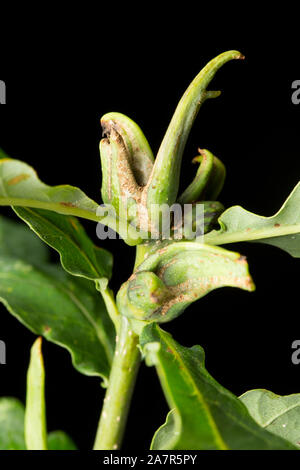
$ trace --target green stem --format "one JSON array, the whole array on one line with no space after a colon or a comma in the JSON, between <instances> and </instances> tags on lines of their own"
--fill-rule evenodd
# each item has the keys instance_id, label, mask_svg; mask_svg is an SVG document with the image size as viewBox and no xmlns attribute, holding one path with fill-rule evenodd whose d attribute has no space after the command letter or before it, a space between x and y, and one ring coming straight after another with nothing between
<instances>
[{"instance_id":1,"label":"green stem","mask_svg":"<svg viewBox=\"0 0 300 470\"><path fill-rule=\"evenodd\" d=\"M106 394L99 422L93 450L115 450L120 448L127 420L131 400L133 392L137 374L141 360L141 356L138 348L139 338L137 334L132 329L128 319L120 315L114 299L113 292L109 289L107 285L99 283L97 286L103 297L108 312L115 326L117 334L116 339L116 347L109 379L109 383ZM147 246L141 245L136 247L136 257L134 269L143 261L147 250Z\"/></svg>"},{"instance_id":2,"label":"green stem","mask_svg":"<svg viewBox=\"0 0 300 470\"><path fill-rule=\"evenodd\" d=\"M138 336L132 331L127 317L122 317L120 323L119 334L117 338L116 347L113 363L109 379L109 385L107 390L101 415L94 446L94 450L115 450L120 448L122 441L132 395L139 366L141 360L140 353L138 349Z\"/></svg>"}]
</instances>

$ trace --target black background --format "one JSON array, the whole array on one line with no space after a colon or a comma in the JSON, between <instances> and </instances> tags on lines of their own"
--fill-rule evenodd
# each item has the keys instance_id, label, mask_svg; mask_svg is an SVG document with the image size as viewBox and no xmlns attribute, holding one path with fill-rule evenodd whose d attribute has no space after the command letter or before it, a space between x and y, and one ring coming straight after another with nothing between
<instances>
[{"instance_id":1,"label":"black background","mask_svg":"<svg viewBox=\"0 0 300 470\"><path fill-rule=\"evenodd\" d=\"M60 24L59 19L47 28L46 38L41 39L42 25L31 35L28 30L15 41L9 35L1 57L0 79L7 83L7 105L0 107L0 146L10 155L25 161L37 168L41 180L51 185L68 183L80 187L93 199L100 201L101 174L98 147L101 136L100 116L110 111L118 111L128 115L139 124L156 152L177 103L185 89L198 72L211 58L228 49L239 49L247 60L228 63L219 72L210 88L222 90L221 98L204 103L191 134L184 156L182 174L182 188L192 179L195 169L190 163L199 146L209 149L223 160L227 168L227 181L220 198L226 207L237 204L261 215L269 216L275 213L299 180L300 168L299 107L291 103L291 83L300 76L297 44L288 32L292 27L282 25L271 31L254 24L248 38L243 33L243 26L229 38L214 27L208 32L203 29L203 20L192 12L179 23L156 18L146 21L147 12L140 13L139 21L125 22L120 30L114 23L114 5L108 12L89 24L83 19L85 30L73 23L71 15L68 23ZM247 256L257 290L250 293L231 288L217 290L193 305L180 317L165 327L178 341L187 346L200 343L205 349L207 369L220 383L238 395L252 388L265 388L279 394L300 393L300 367L291 363L291 343L300 337L298 305L300 261L271 246L255 244L238 244L229 246ZM97 378L86 377L73 370L68 352L45 341L43 346L47 377L47 417L49 430L63 429L70 433L81 449L89 449L92 444L104 393ZM148 448L153 433L164 421L168 408L162 395L154 370L143 366L140 371L124 444L124 451ZM25 380L30 347L35 337L1 307L0 338L7 344L7 365L0 366L0 396L10 395L25 400ZM120 241L108 241L104 245L116 255L112 286L116 289L129 277L133 266L134 250ZM95 224L84 222L86 229L96 243ZM2 208L1 213L12 216L8 209Z\"/></svg>"}]
</instances>

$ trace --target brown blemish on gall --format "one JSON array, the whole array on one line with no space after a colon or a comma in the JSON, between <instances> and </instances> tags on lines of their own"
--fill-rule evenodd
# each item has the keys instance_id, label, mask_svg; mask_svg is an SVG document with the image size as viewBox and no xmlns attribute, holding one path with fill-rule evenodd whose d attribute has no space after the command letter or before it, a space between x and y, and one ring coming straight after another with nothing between
<instances>
[{"instance_id":1,"label":"brown blemish on gall","mask_svg":"<svg viewBox=\"0 0 300 470\"><path fill-rule=\"evenodd\" d=\"M13 178L12 178L5 183L9 186L11 186L17 184L20 182L25 180L29 178L31 176L27 174L21 174L17 176Z\"/></svg>"},{"instance_id":2,"label":"brown blemish on gall","mask_svg":"<svg viewBox=\"0 0 300 470\"><path fill-rule=\"evenodd\" d=\"M59 204L63 206L70 207L75 207L77 206L73 203L69 202L60 202Z\"/></svg>"},{"instance_id":3,"label":"brown blemish on gall","mask_svg":"<svg viewBox=\"0 0 300 470\"><path fill-rule=\"evenodd\" d=\"M165 247L163 248L159 250L158 249L158 254L161 255L163 254L167 251L168 247Z\"/></svg>"},{"instance_id":4,"label":"brown blemish on gall","mask_svg":"<svg viewBox=\"0 0 300 470\"><path fill-rule=\"evenodd\" d=\"M280 224L279 223L275 223L274 226L275 227L280 227Z\"/></svg>"},{"instance_id":5,"label":"brown blemish on gall","mask_svg":"<svg viewBox=\"0 0 300 470\"><path fill-rule=\"evenodd\" d=\"M159 299L158 296L153 293L150 293L150 298L153 303L157 304L159 303Z\"/></svg>"}]
</instances>

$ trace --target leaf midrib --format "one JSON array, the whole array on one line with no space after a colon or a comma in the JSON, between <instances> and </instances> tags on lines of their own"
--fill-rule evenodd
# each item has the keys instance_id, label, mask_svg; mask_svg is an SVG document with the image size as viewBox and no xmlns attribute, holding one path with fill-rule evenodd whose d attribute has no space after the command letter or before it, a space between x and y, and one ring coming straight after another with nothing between
<instances>
[{"instance_id":1,"label":"leaf midrib","mask_svg":"<svg viewBox=\"0 0 300 470\"><path fill-rule=\"evenodd\" d=\"M300 407L300 401L299 403L292 405L284 410L274 417L273 417L267 422L261 425L264 427L264 428L272 424L276 420L281 417L286 413L287 413L295 408Z\"/></svg>"},{"instance_id":2,"label":"leaf midrib","mask_svg":"<svg viewBox=\"0 0 300 470\"><path fill-rule=\"evenodd\" d=\"M41 219L45 223L52 227L60 233L71 242L80 253L86 260L99 279L103 277L97 270L91 260L88 256L87 254L73 238L68 234L58 227L52 222L47 219L43 218L41 215L30 209L26 207L26 208L23 209L29 212L30 212L35 216ZM44 241L41 235L33 228L31 223L27 222L32 230ZM57 249L58 248L52 247L57 251L58 251L61 257L63 257L62 253ZM69 271L70 273L74 275L75 274Z\"/></svg>"},{"instance_id":3,"label":"leaf midrib","mask_svg":"<svg viewBox=\"0 0 300 470\"><path fill-rule=\"evenodd\" d=\"M228 448L219 432L209 409L204 399L202 394L198 388L191 373L188 370L185 364L180 355L174 347L173 344L168 342L166 338L162 338L168 347L172 348L175 354L175 357L179 363L183 366L184 370L190 381L195 391L198 398L205 410L209 421L216 439L221 449L227 450Z\"/></svg>"}]
</instances>

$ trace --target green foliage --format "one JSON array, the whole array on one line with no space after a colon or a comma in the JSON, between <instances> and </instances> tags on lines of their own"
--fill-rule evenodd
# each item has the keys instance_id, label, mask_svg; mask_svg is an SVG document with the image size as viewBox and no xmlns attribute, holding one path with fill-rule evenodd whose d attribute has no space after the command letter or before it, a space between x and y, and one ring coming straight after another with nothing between
<instances>
[{"instance_id":1,"label":"green foliage","mask_svg":"<svg viewBox=\"0 0 300 470\"><path fill-rule=\"evenodd\" d=\"M265 217L253 214L239 206L235 206L226 210L219 219L221 230L209 232L205 237L205 242L209 244L216 245L244 241L251 241L269 244L280 248L286 251L294 257L300 257L300 184L299 182L279 211L273 217Z\"/></svg>"},{"instance_id":2,"label":"green foliage","mask_svg":"<svg viewBox=\"0 0 300 470\"><path fill-rule=\"evenodd\" d=\"M92 220L97 220L96 215L98 206L97 203L88 198L80 189L67 185L63 185L52 187L45 184L39 180L34 169L24 162L14 159L4 157L0 159L0 179L1 183L0 196L0 205L5 205L27 207L37 208L50 210L61 214L70 215L75 215Z\"/></svg>"},{"instance_id":3,"label":"green foliage","mask_svg":"<svg viewBox=\"0 0 300 470\"><path fill-rule=\"evenodd\" d=\"M15 242L9 244L8 257L3 254L5 245L0 252L0 299L12 314L33 332L44 337L49 340L66 348L71 354L74 366L81 372L88 375L99 375L106 381L108 377L114 349L114 327L107 313L103 301L90 281L70 276L59 267L45 261L45 253L40 248L41 242L29 229L14 222L0 218L0 227L6 227L6 236ZM32 252L34 264L30 264L25 259L30 257ZM34 251L27 251L32 247L39 247ZM24 259L19 257L24 254Z\"/></svg>"},{"instance_id":4,"label":"green foliage","mask_svg":"<svg viewBox=\"0 0 300 470\"><path fill-rule=\"evenodd\" d=\"M8 397L0 398L0 450L24 450L26 449L24 433L24 407L22 403L18 400L14 398Z\"/></svg>"},{"instance_id":5,"label":"green foliage","mask_svg":"<svg viewBox=\"0 0 300 470\"><path fill-rule=\"evenodd\" d=\"M24 426L25 412L24 405L17 399L9 397L0 398L0 450L26 450L25 438L24 435ZM50 450L76 450L76 446L71 438L63 431L51 431L47 437L47 448Z\"/></svg>"},{"instance_id":6,"label":"green foliage","mask_svg":"<svg viewBox=\"0 0 300 470\"><path fill-rule=\"evenodd\" d=\"M257 389L249 391L243 394L240 399L246 406L251 415L259 425L273 433L285 438L299 448L300 444L300 394L295 394L284 396L280 396L266 390Z\"/></svg>"},{"instance_id":7,"label":"green foliage","mask_svg":"<svg viewBox=\"0 0 300 470\"><path fill-rule=\"evenodd\" d=\"M9 256L18 258L35 265L43 264L49 261L49 251L45 244L41 243L39 239L32 234L23 224L17 224L16 222L1 216L0 219L0 256Z\"/></svg>"},{"instance_id":8,"label":"green foliage","mask_svg":"<svg viewBox=\"0 0 300 470\"><path fill-rule=\"evenodd\" d=\"M20 260L6 257L8 258L0 258L0 299L11 313L33 332L44 337L49 340L64 347L71 353L74 366L81 372L87 375L98 375L104 378L108 377L113 350L113 328L106 312L103 302L98 294L91 291L89 286L71 279L57 267L51 266L47 270L39 269Z\"/></svg>"},{"instance_id":9,"label":"green foliage","mask_svg":"<svg viewBox=\"0 0 300 470\"><path fill-rule=\"evenodd\" d=\"M89 198L78 188L68 185L61 185L52 187L40 181L34 169L26 163L16 159L9 158L0 150L0 206L24 207L34 209L41 209L54 212L66 216L74 216L98 222L104 222L116 229L125 238L130 237L131 231L136 235L136 230L131 227L126 221L112 219L110 214L106 210L101 208L97 203ZM137 244L140 240L135 238L132 244ZM23 212L24 218L27 214ZM47 234L47 227L45 227L46 232ZM58 217L54 220L58 221Z\"/></svg>"},{"instance_id":10,"label":"green foliage","mask_svg":"<svg viewBox=\"0 0 300 470\"><path fill-rule=\"evenodd\" d=\"M49 433L47 443L48 441L48 449L51 450L77 450L77 448L73 441L65 432L61 431L52 431L54 432Z\"/></svg>"},{"instance_id":11,"label":"green foliage","mask_svg":"<svg viewBox=\"0 0 300 470\"><path fill-rule=\"evenodd\" d=\"M105 279L109 280L112 273L112 268L113 258L110 252L94 245L77 219L73 217L65 217L58 214L42 210L33 210L30 208L14 208L16 214L27 223L30 228L45 242L60 253L61 263L65 270L71 274L95 281Z\"/></svg>"},{"instance_id":12,"label":"green foliage","mask_svg":"<svg viewBox=\"0 0 300 470\"><path fill-rule=\"evenodd\" d=\"M19 400L10 397L6 398L0 398L0 450L76 450L76 446L70 437L64 431L53 431L47 435L46 420L45 397L45 373L41 345L41 338L38 338L32 347L30 362L27 374L27 385L26 410Z\"/></svg>"},{"instance_id":13,"label":"green foliage","mask_svg":"<svg viewBox=\"0 0 300 470\"><path fill-rule=\"evenodd\" d=\"M141 343L148 365L155 365L167 400L172 412L167 419L167 423L155 434L152 444L152 449L159 450L171 449L184 450L223 450L230 449L235 450L258 449L262 450L283 449L294 449L294 445L272 434L260 427L250 416L245 406L232 394L212 378L205 368L204 359L204 350L199 346L188 348L182 347L168 334L153 323L145 327L141 335Z\"/></svg>"}]
</instances>

